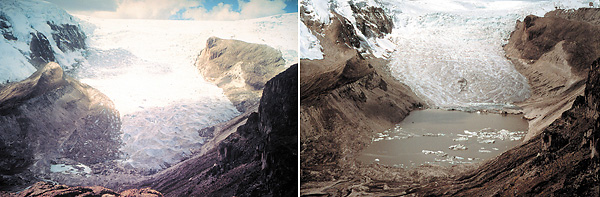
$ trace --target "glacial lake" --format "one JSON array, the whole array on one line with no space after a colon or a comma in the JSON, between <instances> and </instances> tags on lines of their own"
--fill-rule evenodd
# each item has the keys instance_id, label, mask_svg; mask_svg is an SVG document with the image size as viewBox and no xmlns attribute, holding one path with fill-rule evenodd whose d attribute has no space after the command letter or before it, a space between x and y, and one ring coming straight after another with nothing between
<instances>
[{"instance_id":1,"label":"glacial lake","mask_svg":"<svg viewBox=\"0 0 600 197\"><path fill-rule=\"evenodd\" d=\"M486 113L482 112L472 113L457 111L449 111L434 109L412 111L404 120L393 128L375 134L371 145L364 149L358 159L364 164L376 163L405 168L415 167L425 164L431 164L447 166L457 164L474 163L498 156L505 151L521 143L528 129L528 122L520 115Z\"/></svg>"}]
</instances>

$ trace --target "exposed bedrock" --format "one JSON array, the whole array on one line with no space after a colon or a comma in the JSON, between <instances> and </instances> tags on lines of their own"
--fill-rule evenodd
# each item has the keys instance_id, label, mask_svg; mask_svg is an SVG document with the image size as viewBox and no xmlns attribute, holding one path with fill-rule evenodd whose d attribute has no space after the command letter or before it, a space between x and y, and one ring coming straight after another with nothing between
<instances>
[{"instance_id":1,"label":"exposed bedrock","mask_svg":"<svg viewBox=\"0 0 600 197\"><path fill-rule=\"evenodd\" d=\"M357 165L354 159L360 151L370 143L373 134L391 127L402 120L411 110L421 106L421 102L407 86L400 83L392 77L387 69L385 60L359 54L355 48L358 40L351 23L346 19L334 12L330 25L323 26L312 20L301 11L301 16L312 32L320 32L315 33L323 49L324 59L318 60L310 60L302 59L300 73L301 80L300 131L301 181L303 189L303 195L308 194L305 183L335 180L352 173L349 167Z\"/></svg>"},{"instance_id":2,"label":"exposed bedrock","mask_svg":"<svg viewBox=\"0 0 600 197\"><path fill-rule=\"evenodd\" d=\"M36 179L50 171L50 165L60 159L68 159L72 161L88 165L114 159L120 155L119 148L121 144L120 133L121 124L118 111L114 107L112 101L99 91L66 75L58 64L51 62L42 67L28 78L22 81L7 84L0 88L0 151L0 171L1 175L0 186L1 190L8 190L15 186L20 186Z\"/></svg>"},{"instance_id":3,"label":"exposed bedrock","mask_svg":"<svg viewBox=\"0 0 600 197\"><path fill-rule=\"evenodd\" d=\"M544 17L528 16L522 21L517 22L516 29L511 35L509 42L504 48L508 57L514 64L517 70L527 77L532 90L532 97L517 105L522 106L526 118L530 119L529 124L529 131L525 140L531 139L561 115L564 111L568 110L577 96L583 94L587 72L591 63L600 56L600 37L597 33L600 29L598 25L598 14L600 9L580 9L575 11L558 10L547 13Z\"/></svg>"},{"instance_id":4,"label":"exposed bedrock","mask_svg":"<svg viewBox=\"0 0 600 197\"><path fill-rule=\"evenodd\" d=\"M262 91L267 81L285 69L285 61L282 56L281 52L266 45L249 43L241 41L228 39L221 39L216 37L212 37L207 40L205 49L201 53L196 61L196 65L206 80L215 84L224 90L224 93L240 112L244 112L251 108L259 102Z\"/></svg>"},{"instance_id":5,"label":"exposed bedrock","mask_svg":"<svg viewBox=\"0 0 600 197\"><path fill-rule=\"evenodd\" d=\"M110 189L99 186L95 186L87 187L82 186L72 187L64 185L60 185L47 182L37 182L30 187L25 190L18 193L6 194L8 196L22 197L35 196L88 196L92 197L111 196L133 196L156 197L161 197L163 196L160 192L148 188L138 189L132 189L123 191L119 193L114 191ZM0 195L4 196L1 192Z\"/></svg>"},{"instance_id":6,"label":"exposed bedrock","mask_svg":"<svg viewBox=\"0 0 600 197\"><path fill-rule=\"evenodd\" d=\"M297 99L298 65L293 65L267 82L259 103L258 112L247 113L224 124L220 124L212 128L215 136L213 140L219 142L212 145L212 149L204 150L198 155L154 175L149 179L132 187L151 187L169 196L297 196L297 141L298 137L297 130Z\"/></svg>"}]
</instances>

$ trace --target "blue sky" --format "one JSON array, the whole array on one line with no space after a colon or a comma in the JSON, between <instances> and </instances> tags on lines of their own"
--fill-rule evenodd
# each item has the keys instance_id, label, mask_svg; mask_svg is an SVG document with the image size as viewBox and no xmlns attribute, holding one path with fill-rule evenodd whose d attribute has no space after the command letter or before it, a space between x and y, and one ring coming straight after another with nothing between
<instances>
[{"instance_id":1,"label":"blue sky","mask_svg":"<svg viewBox=\"0 0 600 197\"><path fill-rule=\"evenodd\" d=\"M211 9L219 3L229 4L232 5L232 8L237 11L239 12L240 11L239 9L238 0L220 0L222 1L214 0L207 0L204 2L204 6L207 8L211 8ZM285 9L286 13L293 13L298 12L298 1L289 0L287 1L283 1L286 3L286 7ZM248 0L246 0L247 3Z\"/></svg>"},{"instance_id":2,"label":"blue sky","mask_svg":"<svg viewBox=\"0 0 600 197\"><path fill-rule=\"evenodd\" d=\"M298 0L88 0L84 1L78 0L46 0L55 4L73 14L78 14L106 18L125 18L154 19L219 20L236 20L262 17L286 13L294 13L298 12Z\"/></svg>"}]
</instances>

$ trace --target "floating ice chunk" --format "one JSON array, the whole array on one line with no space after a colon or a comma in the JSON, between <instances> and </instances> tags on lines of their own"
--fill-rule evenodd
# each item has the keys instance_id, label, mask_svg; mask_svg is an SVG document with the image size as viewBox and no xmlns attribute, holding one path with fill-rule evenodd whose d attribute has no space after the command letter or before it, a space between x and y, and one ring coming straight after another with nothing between
<instances>
[{"instance_id":1,"label":"floating ice chunk","mask_svg":"<svg viewBox=\"0 0 600 197\"><path fill-rule=\"evenodd\" d=\"M455 144L457 145L452 145L448 148L451 150L456 150L454 151L461 150L465 150L469 149L465 146L461 144Z\"/></svg>"},{"instance_id":2,"label":"floating ice chunk","mask_svg":"<svg viewBox=\"0 0 600 197\"><path fill-rule=\"evenodd\" d=\"M422 150L422 153L427 154L425 155L434 154L439 157L446 157L448 154L442 151L434 151L426 150Z\"/></svg>"},{"instance_id":3,"label":"floating ice chunk","mask_svg":"<svg viewBox=\"0 0 600 197\"><path fill-rule=\"evenodd\" d=\"M434 134L432 133L426 133L421 136L434 137L445 136L445 134L441 133Z\"/></svg>"},{"instance_id":4,"label":"floating ice chunk","mask_svg":"<svg viewBox=\"0 0 600 197\"><path fill-rule=\"evenodd\" d=\"M484 139L486 140L482 140L478 141L479 143L486 144L490 144L495 143L495 140L491 139Z\"/></svg>"},{"instance_id":5,"label":"floating ice chunk","mask_svg":"<svg viewBox=\"0 0 600 197\"><path fill-rule=\"evenodd\" d=\"M455 138L454 137L453 141L467 141L468 139L468 137L462 136L461 137Z\"/></svg>"},{"instance_id":6,"label":"floating ice chunk","mask_svg":"<svg viewBox=\"0 0 600 197\"><path fill-rule=\"evenodd\" d=\"M478 134L477 132L471 132L467 130L464 130L464 133L468 135L475 136L479 135Z\"/></svg>"},{"instance_id":7,"label":"floating ice chunk","mask_svg":"<svg viewBox=\"0 0 600 197\"><path fill-rule=\"evenodd\" d=\"M478 151L478 152L483 153L491 153L491 151L489 150L481 149L479 150Z\"/></svg>"},{"instance_id":8,"label":"floating ice chunk","mask_svg":"<svg viewBox=\"0 0 600 197\"><path fill-rule=\"evenodd\" d=\"M376 162L378 162L381 161L377 158L373 160Z\"/></svg>"},{"instance_id":9,"label":"floating ice chunk","mask_svg":"<svg viewBox=\"0 0 600 197\"><path fill-rule=\"evenodd\" d=\"M494 147L495 148L491 148L494 150L497 151L500 149Z\"/></svg>"}]
</instances>

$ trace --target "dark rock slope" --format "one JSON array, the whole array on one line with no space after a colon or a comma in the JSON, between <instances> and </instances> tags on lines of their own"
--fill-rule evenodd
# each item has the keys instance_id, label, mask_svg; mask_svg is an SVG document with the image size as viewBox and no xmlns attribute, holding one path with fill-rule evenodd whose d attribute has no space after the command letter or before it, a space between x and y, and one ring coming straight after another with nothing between
<instances>
[{"instance_id":1,"label":"dark rock slope","mask_svg":"<svg viewBox=\"0 0 600 197\"><path fill-rule=\"evenodd\" d=\"M324 25L310 19L305 9L301 8L301 17L304 23L314 32L323 48L324 60L311 60L301 59L300 80L301 92L300 129L301 182L303 191L307 191L313 187L320 187L324 185L308 186L315 182L331 181L358 178L350 175L357 172L353 169L358 163L354 160L359 152L369 144L374 133L387 129L398 123L412 110L421 106L420 101L406 85L400 83L389 74L386 65L387 61L356 51L361 45L355 29L348 19L334 13L330 24ZM359 8L354 7L353 11L361 31L367 35L376 36L390 32L393 25L391 19L385 16L381 8Z\"/></svg>"},{"instance_id":2,"label":"dark rock slope","mask_svg":"<svg viewBox=\"0 0 600 197\"><path fill-rule=\"evenodd\" d=\"M285 70L285 61L282 57L281 52L266 45L247 43L242 41L226 39L221 39L216 37L212 37L207 40L205 49L202 51L197 60L196 65L206 80L215 84L219 87L223 89L225 94L234 105L241 112L245 112L254 105L258 104L261 94L266 82L277 74Z\"/></svg>"},{"instance_id":3,"label":"dark rock slope","mask_svg":"<svg viewBox=\"0 0 600 197\"><path fill-rule=\"evenodd\" d=\"M267 82L264 89L257 113L251 113L247 118L246 123L238 127L236 131L217 144L214 148L165 170L155 175L150 179L131 187L137 188L144 187L151 187L168 196L293 196L297 195L297 116L297 98L298 66L294 65ZM233 120L236 125L240 120Z\"/></svg>"},{"instance_id":4,"label":"dark rock slope","mask_svg":"<svg viewBox=\"0 0 600 197\"><path fill-rule=\"evenodd\" d=\"M20 82L10 83L0 88L0 190L6 190L15 189L43 177L50 172L50 164L55 164L59 159L89 165L116 158L120 155L118 150L121 144L119 112L115 109L111 100L99 91L64 74L60 66L55 63L48 63L28 78Z\"/></svg>"}]
</instances>

